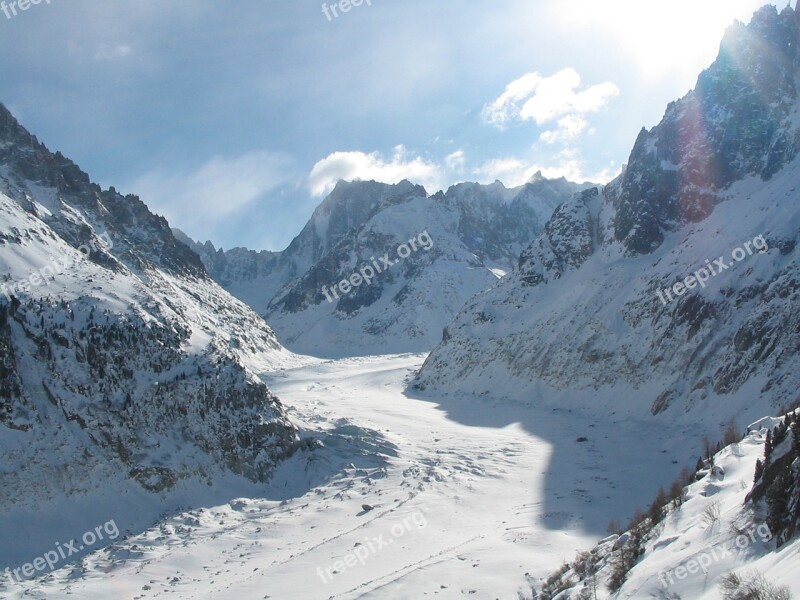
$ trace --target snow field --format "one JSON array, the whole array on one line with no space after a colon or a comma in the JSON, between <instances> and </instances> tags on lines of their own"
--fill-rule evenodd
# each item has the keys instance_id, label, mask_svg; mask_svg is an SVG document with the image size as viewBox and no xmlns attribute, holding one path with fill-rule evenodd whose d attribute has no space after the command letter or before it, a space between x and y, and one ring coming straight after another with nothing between
<instances>
[{"instance_id":1,"label":"snow field","mask_svg":"<svg viewBox=\"0 0 800 600\"><path fill-rule=\"evenodd\" d=\"M129 537L37 581L0 587L0 596L12 598L179 598L236 599L467 598L484 599L530 597L530 581L546 575L605 535L607 522L649 502L665 476L679 469L668 452L670 433L665 428L604 420L596 416L484 398L423 399L404 394L406 383L425 358L422 354L355 358L309 364L273 373L266 382L282 399L295 423L321 441L324 447L299 454L281 465L268 486L254 486L232 479L207 490L184 488L179 509L176 498L143 501L139 512L161 510L165 515L150 527L132 527ZM115 505L112 493L102 497L104 513Z\"/></svg>"}]
</instances>

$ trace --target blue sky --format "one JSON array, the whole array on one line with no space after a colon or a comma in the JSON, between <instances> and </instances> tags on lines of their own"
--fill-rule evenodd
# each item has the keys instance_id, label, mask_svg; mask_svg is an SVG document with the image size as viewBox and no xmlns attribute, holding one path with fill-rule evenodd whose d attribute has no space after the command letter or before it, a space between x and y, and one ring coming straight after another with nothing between
<instances>
[{"instance_id":1,"label":"blue sky","mask_svg":"<svg viewBox=\"0 0 800 600\"><path fill-rule=\"evenodd\" d=\"M540 168L546 176L605 182L619 172L641 127L657 125L668 103L691 90L699 72L715 58L723 30L737 18L746 22L764 0L606 0L368 0L335 17L316 0L43 0L22 10L0 9L0 100L52 150L60 149L103 185L139 195L155 211L195 238L228 248L236 245L275 250L285 248L338 177L398 181L404 177L426 186L429 194L460 180L521 184Z\"/></svg>"}]
</instances>

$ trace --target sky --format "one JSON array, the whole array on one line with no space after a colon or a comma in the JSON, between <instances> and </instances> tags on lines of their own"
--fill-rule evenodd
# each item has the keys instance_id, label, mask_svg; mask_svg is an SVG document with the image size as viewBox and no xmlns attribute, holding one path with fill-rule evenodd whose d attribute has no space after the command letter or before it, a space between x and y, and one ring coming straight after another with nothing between
<instances>
[{"instance_id":1,"label":"sky","mask_svg":"<svg viewBox=\"0 0 800 600\"><path fill-rule=\"evenodd\" d=\"M432 193L464 180L520 186L539 170L546 176L604 183L619 173L641 128L656 126L669 103L691 91L700 71L715 59L724 30L737 19L746 22L765 0L435 0L354 0L360 5L313 0L41 0L5 0L0 6L0 101L51 150L61 150L101 185L141 196L151 209L194 238L226 249L236 246L270 250L284 249L339 179L411 180Z\"/></svg>"}]
</instances>

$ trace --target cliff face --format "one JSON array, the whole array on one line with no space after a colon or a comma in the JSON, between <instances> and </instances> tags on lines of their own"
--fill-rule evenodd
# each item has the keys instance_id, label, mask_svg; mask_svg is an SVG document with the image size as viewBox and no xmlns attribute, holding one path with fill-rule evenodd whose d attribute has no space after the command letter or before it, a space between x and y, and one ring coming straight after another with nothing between
<instances>
[{"instance_id":1,"label":"cliff face","mask_svg":"<svg viewBox=\"0 0 800 600\"><path fill-rule=\"evenodd\" d=\"M0 165L7 192L27 211L32 211L35 201L48 210L38 212L39 217L69 244L76 248L93 242L91 230L93 224L100 225L113 241L115 251L102 266L113 268L115 259L134 271L151 267L162 267L172 272L200 278L207 277L202 263L196 255L174 237L165 219L153 214L136 195L121 196L112 188L105 191L91 181L88 175L59 152L52 153L18 123L8 110L0 104ZM99 254L92 254L91 260L104 260ZM80 214L71 216L68 207Z\"/></svg>"},{"instance_id":2,"label":"cliff face","mask_svg":"<svg viewBox=\"0 0 800 600\"><path fill-rule=\"evenodd\" d=\"M716 62L700 75L695 89L682 99L669 105L661 123L651 131L642 130L635 144L625 173L607 192L616 212L614 223L614 239L623 243L628 253L650 253L663 242L665 233L686 224L703 221L722 198L727 187L749 175L768 180L797 155L800 143L794 118L797 98L798 32L796 11L788 9L778 14L771 5L758 10L749 26L737 23L726 32Z\"/></svg>"},{"instance_id":3,"label":"cliff face","mask_svg":"<svg viewBox=\"0 0 800 600\"><path fill-rule=\"evenodd\" d=\"M152 214L138 198L100 189L72 162L47 150L0 105L0 395L0 452L3 456L0 508L23 502L30 504L61 495L92 490L99 475L111 483L132 479L149 491L165 491L183 478L209 478L229 470L256 481L266 481L276 463L293 452L298 436L277 398L247 369L282 361L286 355L265 321L210 280L198 256L173 236L165 219Z\"/></svg>"}]
</instances>

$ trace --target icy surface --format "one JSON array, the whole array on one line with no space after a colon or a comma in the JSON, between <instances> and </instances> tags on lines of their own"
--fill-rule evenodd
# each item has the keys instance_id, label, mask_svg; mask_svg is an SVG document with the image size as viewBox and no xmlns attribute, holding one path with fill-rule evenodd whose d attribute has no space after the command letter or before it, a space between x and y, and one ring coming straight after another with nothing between
<instances>
[{"instance_id":1,"label":"icy surface","mask_svg":"<svg viewBox=\"0 0 800 600\"><path fill-rule=\"evenodd\" d=\"M40 530L46 540L58 515L76 515L81 507L95 502L103 511L66 522L59 532L75 537L101 519L115 518L121 530L129 529L131 534L108 549L87 556L80 565L68 565L45 579L0 588L3 597L65 598L156 597L225 599L422 598L516 598L517 591L529 594L530 584L603 537L608 521L648 501L659 484L679 468L672 461L687 461L694 450L678 440L695 437L695 432L630 421L600 420L592 413L509 402L501 399L417 398L404 395L405 383L425 357L416 355L343 359L277 372L267 382L283 400L293 421L319 439L325 447L296 455L281 465L269 485L257 486L234 480L188 489L161 503L152 497L115 496L101 490L90 500L62 498L36 517L15 514L19 530ZM381 534L386 544L356 565L324 579L319 574ZM30 560L57 540L53 540L27 555L12 554L16 563ZM162 513L167 513L153 528L142 524Z\"/></svg>"}]
</instances>

